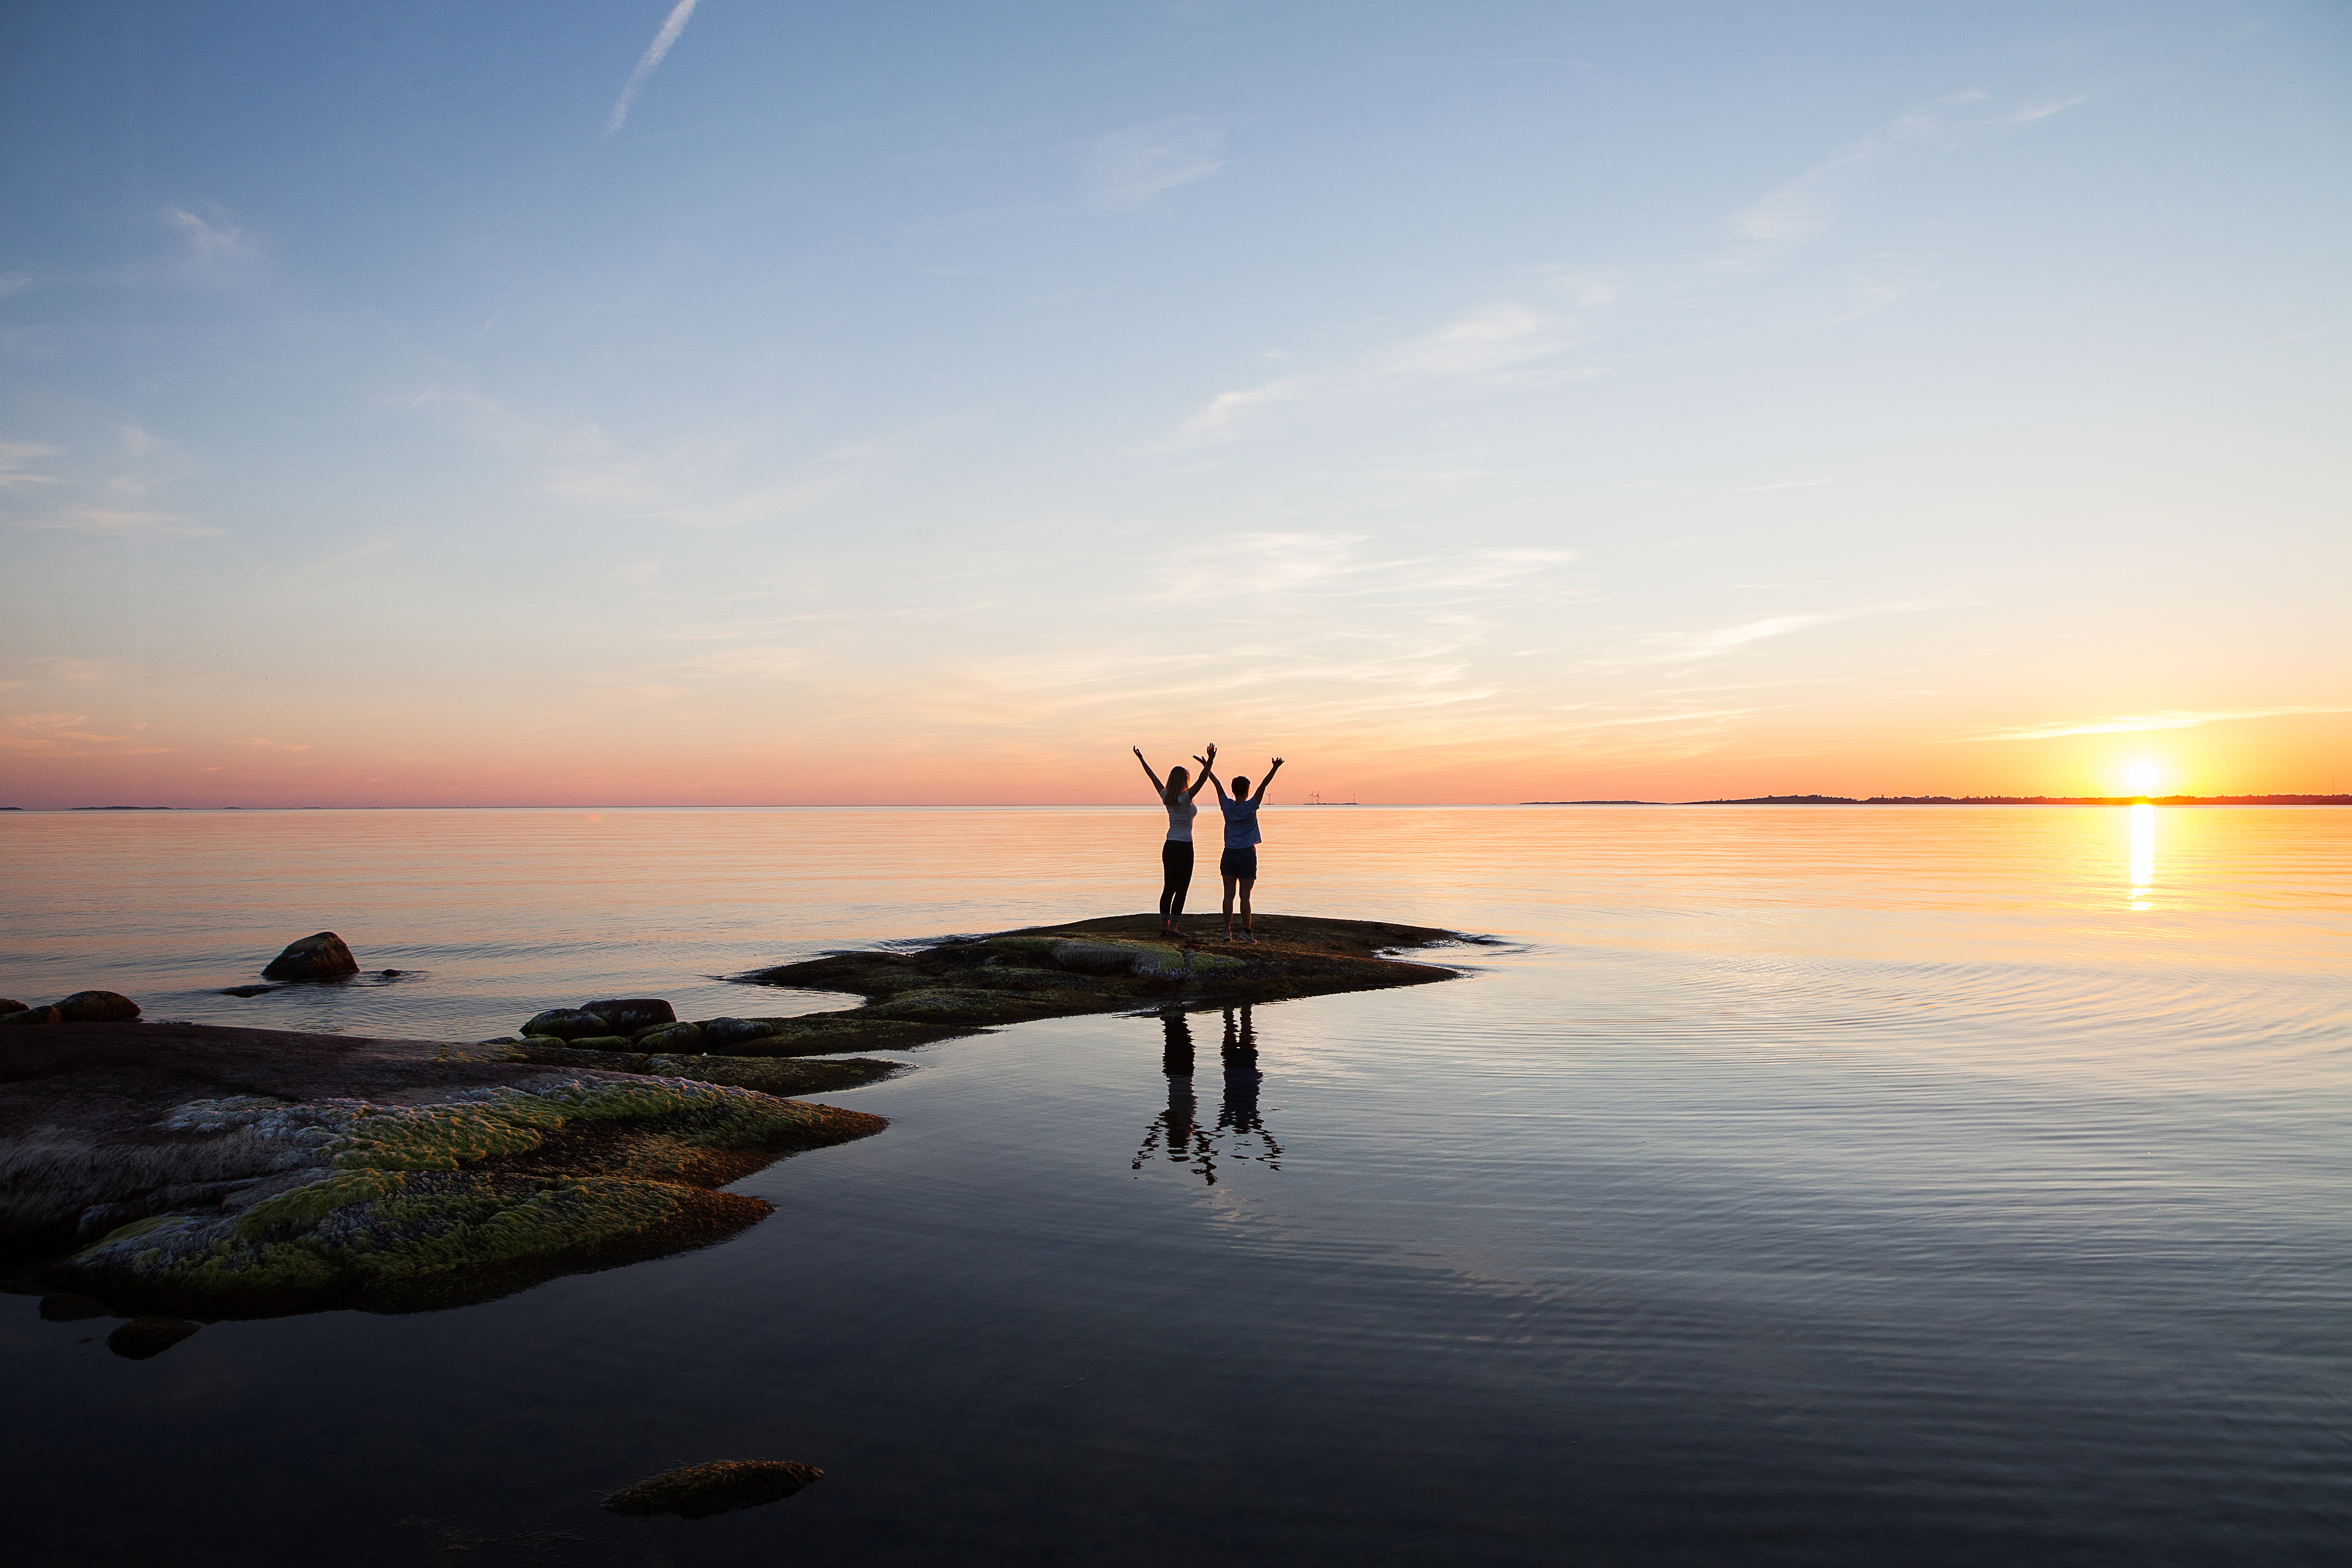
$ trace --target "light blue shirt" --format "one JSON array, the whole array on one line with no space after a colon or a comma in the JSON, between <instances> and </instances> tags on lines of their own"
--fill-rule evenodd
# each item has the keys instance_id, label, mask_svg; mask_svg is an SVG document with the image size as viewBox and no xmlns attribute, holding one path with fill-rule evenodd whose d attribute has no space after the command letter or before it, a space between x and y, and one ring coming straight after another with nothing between
<instances>
[{"instance_id":1,"label":"light blue shirt","mask_svg":"<svg viewBox=\"0 0 2352 1568\"><path fill-rule=\"evenodd\" d=\"M1220 806L1225 817L1224 847L1228 848L1253 847L1262 842L1258 821L1259 803L1229 797L1221 798Z\"/></svg>"}]
</instances>

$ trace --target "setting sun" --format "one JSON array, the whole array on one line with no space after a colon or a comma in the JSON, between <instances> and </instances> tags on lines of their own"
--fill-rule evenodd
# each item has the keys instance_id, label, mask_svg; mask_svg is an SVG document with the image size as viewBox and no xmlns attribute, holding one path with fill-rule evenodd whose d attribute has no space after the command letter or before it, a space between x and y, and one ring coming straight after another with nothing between
<instances>
[{"instance_id":1,"label":"setting sun","mask_svg":"<svg viewBox=\"0 0 2352 1568\"><path fill-rule=\"evenodd\" d=\"M2164 772L2160 764L2152 761L2141 760L2133 763L2126 767L2125 773L2127 785L2131 793L2141 795L2153 794L2164 779Z\"/></svg>"}]
</instances>

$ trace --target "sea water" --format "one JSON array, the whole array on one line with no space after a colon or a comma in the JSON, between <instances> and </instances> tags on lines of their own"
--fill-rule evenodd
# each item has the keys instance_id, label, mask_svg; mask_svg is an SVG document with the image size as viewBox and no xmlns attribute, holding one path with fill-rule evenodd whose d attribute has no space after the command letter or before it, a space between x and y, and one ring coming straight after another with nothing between
<instances>
[{"instance_id":1,"label":"sea water","mask_svg":"<svg viewBox=\"0 0 2352 1568\"><path fill-rule=\"evenodd\" d=\"M899 1079L824 1098L892 1120L879 1136L782 1161L740 1184L779 1211L728 1244L446 1312L218 1323L147 1363L110 1355L100 1323L40 1322L30 1298L0 1298L16 1562L250 1562L648 1563L2323 1563L2352 1556L2352 813L2318 808L1268 808L1262 908L1440 926L1484 939L1433 952L1458 981L1261 1006L1030 1023L926 1048ZM35 1004L83 986L126 991L156 1016L446 1040L505 1034L538 1008L611 995L666 995L688 1016L813 1010L846 999L741 988L725 975L843 947L1149 909L1158 887L1156 809L98 813L0 816L8 874L0 992ZM791 1500L702 1521L616 1519L598 1496L658 1469L716 1458L793 1458L827 1474ZM341 931L370 973L355 983L232 996L287 940Z\"/></svg>"}]
</instances>

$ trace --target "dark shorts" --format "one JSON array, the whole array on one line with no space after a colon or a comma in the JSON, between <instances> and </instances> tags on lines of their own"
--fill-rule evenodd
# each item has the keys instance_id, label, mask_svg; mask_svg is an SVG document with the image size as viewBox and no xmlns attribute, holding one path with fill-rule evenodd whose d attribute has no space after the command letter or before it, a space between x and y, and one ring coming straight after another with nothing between
<instances>
[{"instance_id":1,"label":"dark shorts","mask_svg":"<svg viewBox=\"0 0 2352 1568\"><path fill-rule=\"evenodd\" d=\"M1226 847L1222 853L1219 868L1222 876L1244 880L1255 880L1258 875L1257 847L1252 846L1241 847Z\"/></svg>"}]
</instances>

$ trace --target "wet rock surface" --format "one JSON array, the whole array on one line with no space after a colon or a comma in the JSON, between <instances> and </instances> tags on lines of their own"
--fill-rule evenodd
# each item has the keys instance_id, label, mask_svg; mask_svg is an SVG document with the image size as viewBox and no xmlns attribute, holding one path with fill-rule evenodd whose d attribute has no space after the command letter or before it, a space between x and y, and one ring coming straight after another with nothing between
<instances>
[{"instance_id":1,"label":"wet rock surface","mask_svg":"<svg viewBox=\"0 0 2352 1568\"><path fill-rule=\"evenodd\" d=\"M1456 970L1391 957L1389 953L1465 940L1454 931L1388 923L1257 915L1254 944L1222 942L1222 925L1195 917L1184 942L1159 936L1156 914L1136 914L954 939L910 952L846 952L734 976L743 984L846 992L867 998L861 1008L783 1018L714 1021L702 1026L707 1050L749 1049L772 1057L879 1048L902 1049L999 1025L1045 1017L1220 999L1265 1001L1440 981L1457 977ZM766 1031L739 1048L729 1025L760 1023Z\"/></svg>"},{"instance_id":2,"label":"wet rock surface","mask_svg":"<svg viewBox=\"0 0 2352 1568\"><path fill-rule=\"evenodd\" d=\"M318 932L288 944L263 970L264 978L278 980L318 980L337 978L358 973L360 966L342 939L332 931Z\"/></svg>"},{"instance_id":3,"label":"wet rock surface","mask_svg":"<svg viewBox=\"0 0 2352 1568\"><path fill-rule=\"evenodd\" d=\"M614 1512L640 1516L673 1515L688 1519L699 1519L776 1501L792 1496L823 1476L824 1471L804 1464L777 1461L716 1461L667 1471L619 1490L604 1500L604 1506Z\"/></svg>"}]
</instances>

